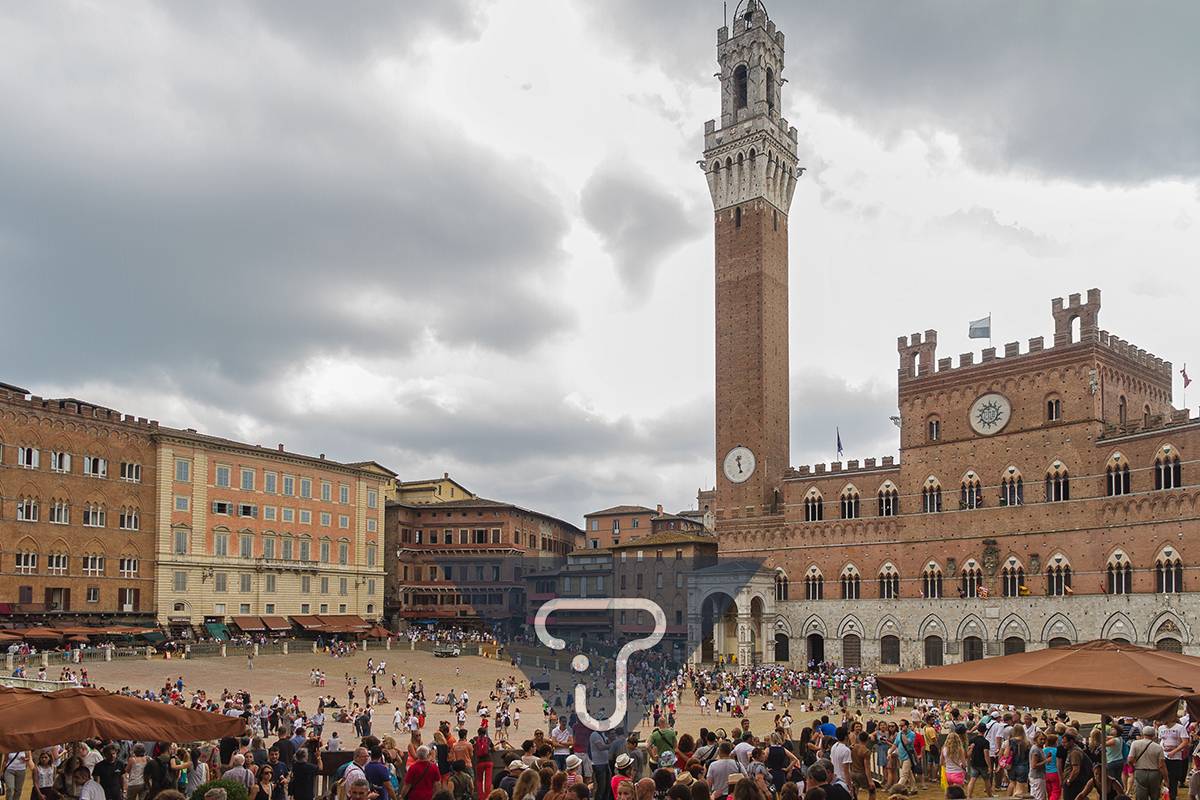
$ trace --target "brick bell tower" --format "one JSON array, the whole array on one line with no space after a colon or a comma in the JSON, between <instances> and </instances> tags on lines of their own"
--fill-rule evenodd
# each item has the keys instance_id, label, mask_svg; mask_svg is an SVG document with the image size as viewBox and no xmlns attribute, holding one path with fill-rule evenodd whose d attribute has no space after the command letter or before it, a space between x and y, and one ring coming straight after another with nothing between
<instances>
[{"instance_id":1,"label":"brick bell tower","mask_svg":"<svg viewBox=\"0 0 1200 800\"><path fill-rule=\"evenodd\" d=\"M788 270L788 213L798 174L796 129L779 115L784 60L784 39L759 0L740 0L732 26L718 29L717 50L721 88L721 120L705 123L704 169L715 209L716 413L716 446L717 474L715 509L718 521L782 513L782 478L789 465Z\"/></svg>"}]
</instances>

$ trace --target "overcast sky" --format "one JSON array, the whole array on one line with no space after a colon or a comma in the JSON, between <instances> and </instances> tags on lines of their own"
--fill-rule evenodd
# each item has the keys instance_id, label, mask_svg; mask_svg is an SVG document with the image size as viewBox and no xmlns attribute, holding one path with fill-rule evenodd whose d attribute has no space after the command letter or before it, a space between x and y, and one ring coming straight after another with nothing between
<instances>
[{"instance_id":1,"label":"overcast sky","mask_svg":"<svg viewBox=\"0 0 1200 800\"><path fill-rule=\"evenodd\" d=\"M272 0L256 3L25 3L0 5L0 264L5 312L2 378L45 396L75 395L170 424L346 460L377 459L411 480L448 471L473 490L581 522L582 513L619 502L685 508L714 480L712 207L698 166L704 121L719 115L714 42L723 4L696 0L457 0L341 3ZM1132 8L1125 2L772 2L767 7L788 39L782 110L799 131L803 177L791 210L792 463L831 461L837 425L849 459L896 453L895 337L938 328L942 357L980 348L966 338L968 319L993 313L995 344L1051 333L1049 298L1102 288L1101 326L1200 374L1195 314L1200 298L1200 3L1182 0Z\"/></svg>"}]
</instances>

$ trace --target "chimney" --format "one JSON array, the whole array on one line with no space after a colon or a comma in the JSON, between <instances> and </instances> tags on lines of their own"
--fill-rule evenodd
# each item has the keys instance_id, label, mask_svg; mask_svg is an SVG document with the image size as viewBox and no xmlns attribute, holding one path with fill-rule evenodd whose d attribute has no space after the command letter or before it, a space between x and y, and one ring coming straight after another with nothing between
<instances>
[{"instance_id":1,"label":"chimney","mask_svg":"<svg viewBox=\"0 0 1200 800\"><path fill-rule=\"evenodd\" d=\"M448 472L444 472L443 475L443 479L449 479L449 477Z\"/></svg>"},{"instance_id":2,"label":"chimney","mask_svg":"<svg viewBox=\"0 0 1200 800\"><path fill-rule=\"evenodd\" d=\"M324 453L320 453L319 456L319 457L321 460L325 460L326 457Z\"/></svg>"},{"instance_id":3,"label":"chimney","mask_svg":"<svg viewBox=\"0 0 1200 800\"><path fill-rule=\"evenodd\" d=\"M663 506L661 503L656 505L656 512L659 516L663 514Z\"/></svg>"},{"instance_id":4,"label":"chimney","mask_svg":"<svg viewBox=\"0 0 1200 800\"><path fill-rule=\"evenodd\" d=\"M277 447L278 451L283 452L284 450L284 444L282 443L278 443Z\"/></svg>"}]
</instances>

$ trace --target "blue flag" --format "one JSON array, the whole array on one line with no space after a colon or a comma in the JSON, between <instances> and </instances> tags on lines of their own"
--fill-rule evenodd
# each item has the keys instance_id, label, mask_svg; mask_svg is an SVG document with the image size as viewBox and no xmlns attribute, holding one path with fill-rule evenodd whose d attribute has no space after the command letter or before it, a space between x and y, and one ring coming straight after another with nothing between
<instances>
[{"instance_id":1,"label":"blue flag","mask_svg":"<svg viewBox=\"0 0 1200 800\"><path fill-rule=\"evenodd\" d=\"M835 428L836 432L836 444L837 456L840 460L843 454L843 447L842 442L840 436L840 427Z\"/></svg>"}]
</instances>

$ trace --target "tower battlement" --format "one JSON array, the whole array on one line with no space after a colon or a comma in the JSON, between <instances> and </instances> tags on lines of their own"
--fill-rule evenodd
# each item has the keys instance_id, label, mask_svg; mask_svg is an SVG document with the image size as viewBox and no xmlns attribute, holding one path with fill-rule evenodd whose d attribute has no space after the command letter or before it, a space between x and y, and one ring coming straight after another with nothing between
<instances>
[{"instance_id":1,"label":"tower battlement","mask_svg":"<svg viewBox=\"0 0 1200 800\"><path fill-rule=\"evenodd\" d=\"M1100 306L1100 290L1094 288L1087 291L1087 302L1078 293L1070 295L1065 302L1061 297L1050 301L1055 330L1051 345L1053 349L1078 346L1091 343L1127 362L1149 371L1169 388L1172 380L1172 364L1098 327L1098 317ZM960 353L956 365L951 357L936 358L937 331L928 329L923 335L919 333L898 337L897 346L899 357L898 380L911 388L915 382L932 377L944 377L948 372L981 367L1041 353L1047 350L1044 336L1028 338L1027 348L1023 354L1020 341L1006 342L1000 355L995 347L983 348L977 360L975 352ZM1076 319L1079 323L1078 336L1072 332Z\"/></svg>"}]
</instances>

